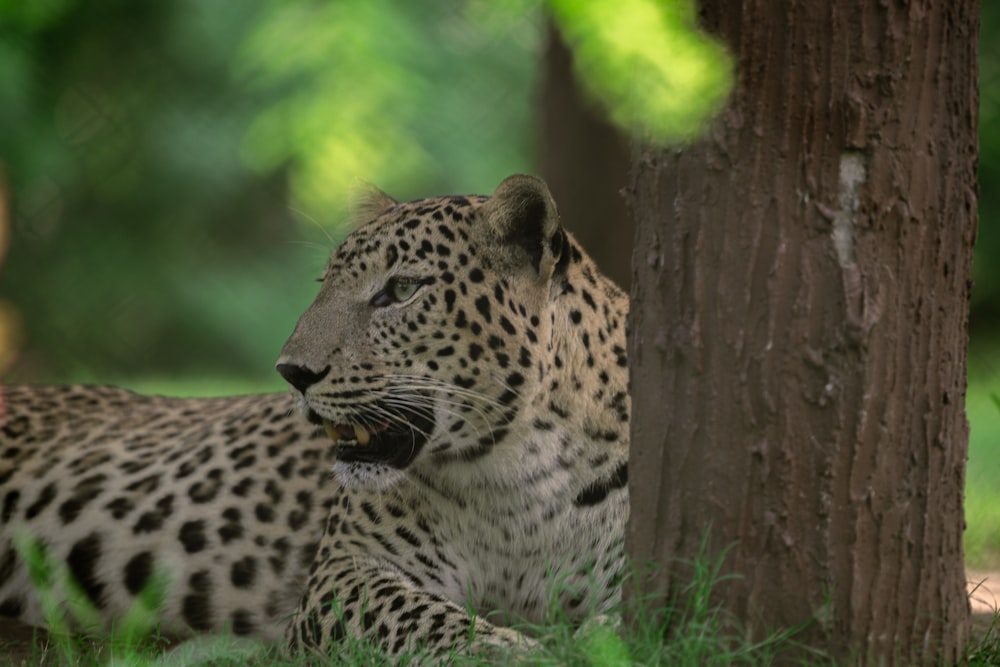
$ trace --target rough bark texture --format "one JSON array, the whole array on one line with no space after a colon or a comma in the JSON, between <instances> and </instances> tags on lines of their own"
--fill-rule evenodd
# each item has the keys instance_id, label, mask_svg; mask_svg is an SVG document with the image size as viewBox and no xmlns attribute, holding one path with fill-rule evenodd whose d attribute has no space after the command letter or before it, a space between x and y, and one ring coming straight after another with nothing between
<instances>
[{"instance_id":1,"label":"rough bark texture","mask_svg":"<svg viewBox=\"0 0 1000 667\"><path fill-rule=\"evenodd\" d=\"M575 79L571 54L556 29L549 25L540 95L540 170L558 204L562 221L574 234L605 274L627 291L631 278L631 252L635 226L628 212L622 192L627 183L629 168L629 153L626 140L591 101L585 98Z\"/></svg>"},{"instance_id":2,"label":"rough bark texture","mask_svg":"<svg viewBox=\"0 0 1000 667\"><path fill-rule=\"evenodd\" d=\"M690 573L677 559L694 559L705 531L711 526L711 554L730 546L723 571L740 575L717 586L717 600L754 634L807 623L797 638L845 662L956 663L967 643L969 610L964 587L962 503L968 429L964 409L970 262L976 221L977 89L977 2L805 2L703 0L702 25L731 47L739 78L727 108L703 140L680 151L638 150L630 186L637 223L630 347L634 413L630 477L632 516L626 543L636 563L662 563L639 587L665 596L687 583Z\"/></svg>"}]
</instances>

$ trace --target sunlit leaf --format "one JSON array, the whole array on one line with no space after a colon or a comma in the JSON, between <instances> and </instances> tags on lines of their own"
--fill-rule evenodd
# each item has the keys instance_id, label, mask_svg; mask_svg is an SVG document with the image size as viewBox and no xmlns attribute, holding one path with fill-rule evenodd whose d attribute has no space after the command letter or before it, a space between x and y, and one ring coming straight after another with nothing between
<instances>
[{"instance_id":1,"label":"sunlit leaf","mask_svg":"<svg viewBox=\"0 0 1000 667\"><path fill-rule=\"evenodd\" d=\"M707 118L720 109L730 88L731 68L728 56L722 47L697 31L690 3L684 0L621 0L617 2L592 2L577 0L549 0L548 4L562 32L572 48L577 72L588 91L607 108L613 121L627 131L641 131L657 141L670 142L690 138L702 128Z\"/></svg>"}]
</instances>

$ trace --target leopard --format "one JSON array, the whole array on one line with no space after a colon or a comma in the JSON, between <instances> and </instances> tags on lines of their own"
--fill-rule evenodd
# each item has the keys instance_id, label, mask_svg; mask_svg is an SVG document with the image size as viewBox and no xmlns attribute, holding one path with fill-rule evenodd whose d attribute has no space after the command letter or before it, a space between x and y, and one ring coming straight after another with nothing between
<instances>
[{"instance_id":1,"label":"leopard","mask_svg":"<svg viewBox=\"0 0 1000 667\"><path fill-rule=\"evenodd\" d=\"M361 641L389 657L420 651L437 656L535 648L539 629L556 621L578 625L618 608L625 569L624 533L628 517L629 392L626 345L627 295L605 276L562 223L550 191L540 177L517 174L504 179L490 195L443 196L400 202L372 187L353 202L354 231L331 253L316 298L300 317L275 366L290 388L285 394L207 399L147 397L108 387L5 388L0 450L0 612L38 623L44 620L19 541L29 535L69 571L106 626L122 615L156 576L170 582L155 611L162 626L179 635L228 631L283 643L289 653L333 656L346 641Z\"/></svg>"}]
</instances>

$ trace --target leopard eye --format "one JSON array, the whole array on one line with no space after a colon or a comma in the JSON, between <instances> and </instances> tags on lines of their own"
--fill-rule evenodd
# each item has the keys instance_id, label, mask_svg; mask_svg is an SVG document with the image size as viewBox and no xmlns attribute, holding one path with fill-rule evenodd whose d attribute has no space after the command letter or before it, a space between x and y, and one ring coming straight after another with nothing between
<instances>
[{"instance_id":1,"label":"leopard eye","mask_svg":"<svg viewBox=\"0 0 1000 667\"><path fill-rule=\"evenodd\" d=\"M405 302L412 298L416 293L428 281L419 279L407 278L391 278L383 289L371 299L371 304L376 307L382 307Z\"/></svg>"},{"instance_id":2,"label":"leopard eye","mask_svg":"<svg viewBox=\"0 0 1000 667\"><path fill-rule=\"evenodd\" d=\"M386 290L391 297L397 302L404 302L411 298L421 286L420 282L415 281L393 280L387 286Z\"/></svg>"}]
</instances>

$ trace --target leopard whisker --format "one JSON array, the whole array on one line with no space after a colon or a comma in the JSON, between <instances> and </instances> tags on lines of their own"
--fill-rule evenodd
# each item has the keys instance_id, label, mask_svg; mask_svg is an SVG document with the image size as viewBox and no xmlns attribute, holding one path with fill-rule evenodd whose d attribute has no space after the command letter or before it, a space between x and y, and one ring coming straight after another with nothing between
<instances>
[{"instance_id":1,"label":"leopard whisker","mask_svg":"<svg viewBox=\"0 0 1000 667\"><path fill-rule=\"evenodd\" d=\"M493 429L486 415L480 410L466 404L457 403L446 401L425 399L427 409L439 409L447 415L463 420L473 429L477 437L482 437L483 431L476 425L476 421L468 420L465 415L456 410L448 406L450 405L456 405L460 407L472 409L482 421L488 431L492 433ZM408 406L413 406L413 402L407 402L401 401L400 404Z\"/></svg>"}]
</instances>

